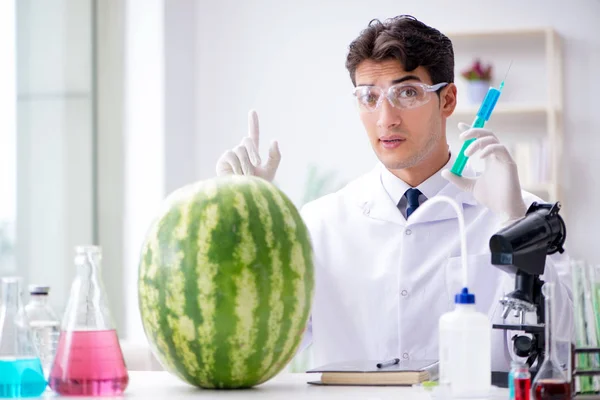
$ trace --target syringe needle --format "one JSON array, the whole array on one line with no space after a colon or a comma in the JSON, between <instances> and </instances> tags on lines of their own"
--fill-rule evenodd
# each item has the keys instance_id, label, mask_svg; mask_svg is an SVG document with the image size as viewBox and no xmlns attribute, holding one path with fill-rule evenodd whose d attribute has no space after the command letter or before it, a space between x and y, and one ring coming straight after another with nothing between
<instances>
[{"instance_id":1,"label":"syringe needle","mask_svg":"<svg viewBox=\"0 0 600 400\"><path fill-rule=\"evenodd\" d=\"M505 82L506 79L511 68L513 62L512 58L509 65L509 66L506 72L505 76L500 85L499 90L502 90L504 86Z\"/></svg>"}]
</instances>

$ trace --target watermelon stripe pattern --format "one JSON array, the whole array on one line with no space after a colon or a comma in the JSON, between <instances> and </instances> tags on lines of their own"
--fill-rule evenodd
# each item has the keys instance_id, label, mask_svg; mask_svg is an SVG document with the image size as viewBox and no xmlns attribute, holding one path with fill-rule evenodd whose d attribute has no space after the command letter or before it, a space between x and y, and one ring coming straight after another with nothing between
<instances>
[{"instance_id":1,"label":"watermelon stripe pattern","mask_svg":"<svg viewBox=\"0 0 600 400\"><path fill-rule=\"evenodd\" d=\"M259 178L239 176L229 176L208 180L179 189L170 196L148 232L141 254L138 279L139 303L144 329L154 353L166 369L190 384L205 388L241 388L254 386L270 379L284 368L297 351L310 311L314 288L313 255L308 232L295 206L277 187Z\"/></svg>"}]
</instances>

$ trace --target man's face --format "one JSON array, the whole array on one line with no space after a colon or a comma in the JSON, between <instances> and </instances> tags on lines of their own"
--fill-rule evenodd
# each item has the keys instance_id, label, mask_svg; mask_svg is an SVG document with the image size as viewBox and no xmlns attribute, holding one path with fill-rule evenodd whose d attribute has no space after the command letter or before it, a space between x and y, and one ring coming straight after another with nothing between
<instances>
[{"instance_id":1,"label":"man's face","mask_svg":"<svg viewBox=\"0 0 600 400\"><path fill-rule=\"evenodd\" d=\"M448 90L448 86L443 88L441 100L435 92L427 92L428 100L425 104L409 109L400 109L392 106L385 97L377 109L371 112L360 110L360 117L369 137L372 146L379 160L389 169L403 169L417 166L424 161L431 161L432 157L447 156L447 146L445 134L445 117L449 116L447 108L441 107L440 101L446 102L444 95ZM428 72L421 66L410 72L406 72L400 62L396 60L375 61L365 60L357 68L355 74L357 86L372 85L382 88L385 94L390 86L399 82L432 84Z\"/></svg>"}]
</instances>

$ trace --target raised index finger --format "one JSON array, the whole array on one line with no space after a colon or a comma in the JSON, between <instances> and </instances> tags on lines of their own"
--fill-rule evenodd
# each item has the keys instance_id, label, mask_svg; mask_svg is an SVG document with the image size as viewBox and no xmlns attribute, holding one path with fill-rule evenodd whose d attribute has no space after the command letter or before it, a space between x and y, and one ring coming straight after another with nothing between
<instances>
[{"instance_id":1,"label":"raised index finger","mask_svg":"<svg viewBox=\"0 0 600 400\"><path fill-rule=\"evenodd\" d=\"M248 115L248 124L249 136L253 141L256 147L257 151L258 151L259 147L259 124L258 117L256 112L257 111L251 110Z\"/></svg>"}]
</instances>

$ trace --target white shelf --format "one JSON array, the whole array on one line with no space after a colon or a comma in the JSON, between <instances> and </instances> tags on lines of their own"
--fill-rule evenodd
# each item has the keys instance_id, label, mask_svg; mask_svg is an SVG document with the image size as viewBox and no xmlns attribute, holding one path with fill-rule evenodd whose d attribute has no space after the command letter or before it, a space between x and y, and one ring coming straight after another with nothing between
<instances>
[{"instance_id":1,"label":"white shelf","mask_svg":"<svg viewBox=\"0 0 600 400\"><path fill-rule=\"evenodd\" d=\"M546 116L546 115L550 109L544 105L511 104L498 104L494 110L492 116L504 115L509 116L518 116L529 115ZM475 105L471 106L467 106L457 107L452 115L454 117L466 117L464 116L474 117L479 109L479 105Z\"/></svg>"},{"instance_id":2,"label":"white shelf","mask_svg":"<svg viewBox=\"0 0 600 400\"><path fill-rule=\"evenodd\" d=\"M563 132L562 128L563 96L562 41L559 34L551 27L539 26L510 29L482 30L469 30L446 33L462 56L462 60L455 65L455 75L459 76L460 72L468 59L479 58L491 60L500 69L514 60L515 65L521 66L519 78L513 80L521 84L499 101L492 116L495 131L511 133L505 136L508 145L515 149L515 156L518 160L520 176L527 181L522 182L523 189L549 201L563 201L560 181L561 173ZM457 107L450 118L450 127L458 120L468 123L474 119L481 104L469 104L468 97L460 98ZM529 181L539 174L548 178L546 182ZM455 129L454 129L449 137L454 138ZM529 84L535 80L536 85ZM459 87L460 91L467 88ZM544 169L543 173L537 169Z\"/></svg>"},{"instance_id":3,"label":"white shelf","mask_svg":"<svg viewBox=\"0 0 600 400\"><path fill-rule=\"evenodd\" d=\"M460 31L446 33L446 36L452 40L457 39L483 38L498 37L506 37L515 36L519 37L528 36L538 36L542 37L548 34L554 34L554 30L549 27L532 27L534 28L511 29L486 30Z\"/></svg>"}]
</instances>

